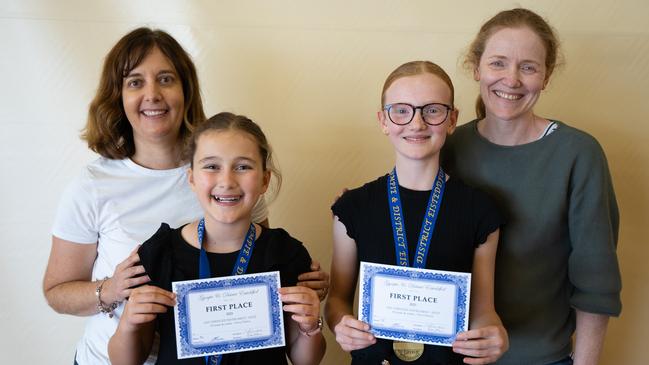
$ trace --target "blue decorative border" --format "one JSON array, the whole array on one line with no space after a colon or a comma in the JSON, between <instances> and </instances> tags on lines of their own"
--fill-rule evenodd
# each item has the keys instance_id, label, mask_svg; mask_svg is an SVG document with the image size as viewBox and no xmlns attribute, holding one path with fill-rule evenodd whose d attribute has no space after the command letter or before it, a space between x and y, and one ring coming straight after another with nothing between
<instances>
[{"instance_id":1,"label":"blue decorative border","mask_svg":"<svg viewBox=\"0 0 649 365\"><path fill-rule=\"evenodd\" d=\"M284 334L283 314L278 291L280 284L279 271L266 273L232 276L228 277L176 282L172 283L173 290L177 295L177 304L175 308L176 322L177 352L178 359L253 350L262 348L279 347L285 345ZM260 338L248 339L237 341L219 341L205 345L193 346L191 339L191 324L188 318L189 311L187 297L190 292L213 291L232 289L237 286L241 288L264 285L269 293L268 313L272 327L270 336Z\"/></svg>"},{"instance_id":2,"label":"blue decorative border","mask_svg":"<svg viewBox=\"0 0 649 365\"><path fill-rule=\"evenodd\" d=\"M408 268L397 266L376 264L361 262L360 268L361 272L360 276L361 280L359 294L359 319L369 324L372 332L376 337L413 342L450 346L455 339L458 332L466 331L468 327L468 315L470 296L470 274L466 273ZM374 291L374 279L378 276L389 276L401 279L410 279L439 282L456 286L455 327L451 335L441 334L432 334L428 332L408 331L400 329L376 327L369 321L372 317L371 298Z\"/></svg>"}]
</instances>

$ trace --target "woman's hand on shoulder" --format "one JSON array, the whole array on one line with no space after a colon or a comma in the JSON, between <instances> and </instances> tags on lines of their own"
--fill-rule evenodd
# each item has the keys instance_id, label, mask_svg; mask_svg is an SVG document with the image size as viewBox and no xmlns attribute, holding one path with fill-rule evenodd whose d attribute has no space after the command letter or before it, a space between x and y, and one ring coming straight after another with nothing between
<instances>
[{"instance_id":1,"label":"woman's hand on shoulder","mask_svg":"<svg viewBox=\"0 0 649 365\"><path fill-rule=\"evenodd\" d=\"M131 294L126 303L120 322L120 328L123 330L135 330L142 325L154 321L158 314L165 313L168 309L176 304L176 295L173 293L155 286L145 285L132 290Z\"/></svg>"},{"instance_id":2,"label":"woman's hand on shoulder","mask_svg":"<svg viewBox=\"0 0 649 365\"><path fill-rule=\"evenodd\" d=\"M140 263L138 252L139 246L137 246L129 255L126 259L116 266L113 276L107 279L103 286L102 295L102 300L107 303L118 302L122 302L131 295L132 288L146 283L151 280L145 273L145 269Z\"/></svg>"},{"instance_id":3,"label":"woman's hand on shoulder","mask_svg":"<svg viewBox=\"0 0 649 365\"><path fill-rule=\"evenodd\" d=\"M490 325L484 327L459 333L453 345L453 351L459 354L469 356L464 358L464 363L469 364L487 364L495 362L498 359L508 350L509 346L508 336L505 328L501 325Z\"/></svg>"},{"instance_id":4,"label":"woman's hand on shoulder","mask_svg":"<svg viewBox=\"0 0 649 365\"><path fill-rule=\"evenodd\" d=\"M328 293L330 282L330 278L328 272L322 270L320 264L317 260L313 260L310 267L312 271L304 273L298 276L299 281L296 285L307 287L316 291L320 301L323 301L326 297Z\"/></svg>"},{"instance_id":5,"label":"woman's hand on shoulder","mask_svg":"<svg viewBox=\"0 0 649 365\"><path fill-rule=\"evenodd\" d=\"M370 326L366 323L356 319L351 315L347 314L342 317L338 324L334 326L333 331L336 337L336 340L344 351L351 351L365 348L376 343L376 338L369 332Z\"/></svg>"}]
</instances>

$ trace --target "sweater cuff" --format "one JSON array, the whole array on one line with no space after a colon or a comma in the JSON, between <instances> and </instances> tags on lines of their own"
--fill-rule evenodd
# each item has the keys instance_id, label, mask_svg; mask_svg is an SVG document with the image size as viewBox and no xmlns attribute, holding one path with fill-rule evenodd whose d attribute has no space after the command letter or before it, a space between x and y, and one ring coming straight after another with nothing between
<instances>
[{"instance_id":1,"label":"sweater cuff","mask_svg":"<svg viewBox=\"0 0 649 365\"><path fill-rule=\"evenodd\" d=\"M622 307L619 293L588 293L575 290L570 299L571 306L577 309L585 312L606 315L616 317L620 315Z\"/></svg>"}]
</instances>

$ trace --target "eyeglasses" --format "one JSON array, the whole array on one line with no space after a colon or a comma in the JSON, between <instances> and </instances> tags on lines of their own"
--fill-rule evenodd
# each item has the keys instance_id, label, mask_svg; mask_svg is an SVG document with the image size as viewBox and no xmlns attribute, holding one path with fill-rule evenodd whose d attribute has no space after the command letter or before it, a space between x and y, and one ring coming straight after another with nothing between
<instances>
[{"instance_id":1,"label":"eyeglasses","mask_svg":"<svg viewBox=\"0 0 649 365\"><path fill-rule=\"evenodd\" d=\"M384 106L383 110L387 111L388 116L391 122L398 125L407 125L413 120L416 112L419 109L424 122L429 125L436 126L442 124L447 120L449 113L453 108L448 105L440 103L432 103L421 106L415 106L405 103L393 103Z\"/></svg>"}]
</instances>

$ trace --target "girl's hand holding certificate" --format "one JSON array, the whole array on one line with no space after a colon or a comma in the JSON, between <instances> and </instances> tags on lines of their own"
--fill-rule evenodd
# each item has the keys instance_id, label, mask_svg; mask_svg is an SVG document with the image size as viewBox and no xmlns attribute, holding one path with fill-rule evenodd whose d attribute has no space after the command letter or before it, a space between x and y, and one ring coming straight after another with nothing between
<instances>
[{"instance_id":1,"label":"girl's hand holding certificate","mask_svg":"<svg viewBox=\"0 0 649 365\"><path fill-rule=\"evenodd\" d=\"M462 355L471 356L464 359L464 362L468 364L487 364L495 362L507 350L509 346L507 333L503 326L493 325L458 333L456 340L453 344L453 351Z\"/></svg>"},{"instance_id":2,"label":"girl's hand holding certificate","mask_svg":"<svg viewBox=\"0 0 649 365\"><path fill-rule=\"evenodd\" d=\"M147 285L133 289L125 307L118 329L118 331L124 330L127 331L135 331L142 325L154 321L158 314L165 313L168 309L176 304L176 294L155 286Z\"/></svg>"},{"instance_id":3,"label":"girl's hand holding certificate","mask_svg":"<svg viewBox=\"0 0 649 365\"><path fill-rule=\"evenodd\" d=\"M292 313L291 319L297 323L301 332L306 334L310 334L319 329L320 299L314 290L303 286L294 286L292 287L284 287L279 289L280 297L283 303L283 310L288 313Z\"/></svg>"},{"instance_id":4,"label":"girl's hand holding certificate","mask_svg":"<svg viewBox=\"0 0 649 365\"><path fill-rule=\"evenodd\" d=\"M342 317L338 324L336 324L333 330L336 336L336 340L344 351L351 351L365 348L376 343L376 338L369 332L370 326L366 323L355 318L351 315L347 314Z\"/></svg>"}]
</instances>

